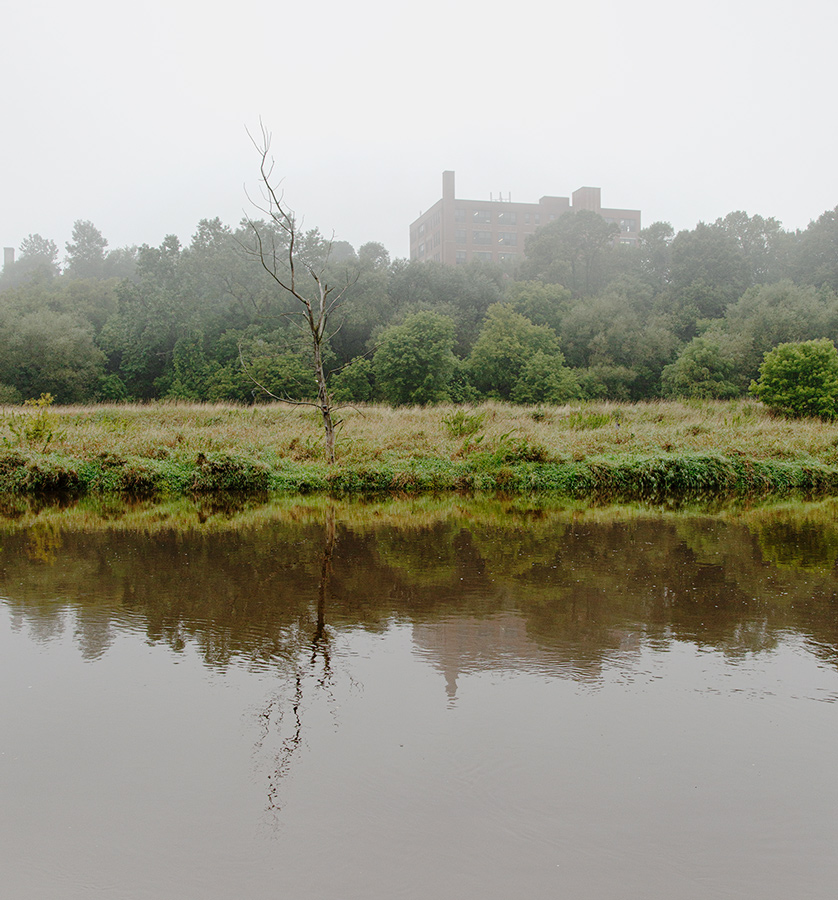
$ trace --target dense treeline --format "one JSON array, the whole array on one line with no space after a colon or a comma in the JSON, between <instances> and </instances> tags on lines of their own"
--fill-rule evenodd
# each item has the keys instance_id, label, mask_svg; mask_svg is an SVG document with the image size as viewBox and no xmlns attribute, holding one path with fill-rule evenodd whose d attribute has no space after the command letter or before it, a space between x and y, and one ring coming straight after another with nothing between
<instances>
[{"instance_id":1,"label":"dense treeline","mask_svg":"<svg viewBox=\"0 0 838 900\"><path fill-rule=\"evenodd\" d=\"M298 258L348 288L327 348L332 390L339 401L383 400L397 405L496 398L525 403L563 402L577 397L637 400L663 396L734 397L745 392L766 352L782 342L838 337L838 206L798 232L785 231L777 221L739 212L676 234L668 224L657 222L642 231L637 248L614 244L610 227L594 213L571 213L543 227L527 241L527 258L516 268L477 264L454 268L390 258L382 244L368 243L356 250L344 242L326 242L316 229L300 235ZM201 221L188 247L171 235L159 245L111 250L93 223L78 220L62 261L54 241L31 234L0 278L0 402L13 403L49 392L61 403L116 400L176 399L249 402L268 391L280 397L307 398L316 393L305 334L298 329L293 298L280 292L247 252L254 232L244 223L234 229L215 219Z\"/></svg>"}]
</instances>

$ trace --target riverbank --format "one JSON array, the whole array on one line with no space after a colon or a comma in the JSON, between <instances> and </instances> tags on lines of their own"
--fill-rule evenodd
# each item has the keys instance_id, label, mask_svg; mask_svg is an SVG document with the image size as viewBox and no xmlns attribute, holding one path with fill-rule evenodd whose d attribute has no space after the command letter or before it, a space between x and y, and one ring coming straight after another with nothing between
<instances>
[{"instance_id":1,"label":"riverbank","mask_svg":"<svg viewBox=\"0 0 838 900\"><path fill-rule=\"evenodd\" d=\"M727 402L594 403L560 407L519 407L488 403L475 408L439 407L396 409L377 405L343 410L335 466L325 464L317 411L305 407L174 404L73 407L5 408L1 419L0 489L6 496L39 494L160 496L228 492L353 495L394 493L465 492L548 493L577 499L665 501L735 497L838 496L838 425L814 420L795 421L771 417L758 403L742 400Z\"/></svg>"}]
</instances>

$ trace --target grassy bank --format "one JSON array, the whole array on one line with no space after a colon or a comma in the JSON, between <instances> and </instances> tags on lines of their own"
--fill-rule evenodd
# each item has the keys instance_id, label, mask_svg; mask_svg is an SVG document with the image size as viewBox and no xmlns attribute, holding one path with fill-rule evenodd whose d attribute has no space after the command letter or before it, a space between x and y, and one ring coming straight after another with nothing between
<instances>
[{"instance_id":1,"label":"grassy bank","mask_svg":"<svg viewBox=\"0 0 838 900\"><path fill-rule=\"evenodd\" d=\"M534 492L606 500L699 500L717 497L818 496L838 495L838 425L811 420L795 421L773 418L759 405L749 401L709 402L660 402L626 405L609 403L537 408L488 404L472 409L445 407L399 409L377 406L343 410L336 466L325 465L318 414L311 409L280 406L177 405L5 408L1 420L0 489L7 496L34 494L122 494L141 497L240 491L343 494L465 491L521 494Z\"/></svg>"}]
</instances>

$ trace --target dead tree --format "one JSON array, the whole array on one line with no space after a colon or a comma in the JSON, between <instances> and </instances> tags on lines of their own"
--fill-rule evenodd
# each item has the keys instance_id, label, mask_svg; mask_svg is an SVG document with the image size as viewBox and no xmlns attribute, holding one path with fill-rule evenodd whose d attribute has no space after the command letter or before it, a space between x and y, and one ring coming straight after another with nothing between
<instances>
[{"instance_id":1,"label":"dead tree","mask_svg":"<svg viewBox=\"0 0 838 900\"><path fill-rule=\"evenodd\" d=\"M260 187L262 196L260 201L250 200L260 212L268 217L268 223L254 221L248 215L247 222L254 239L253 245L245 248L245 252L256 260L279 288L291 295L300 305L301 326L310 339L317 392L317 402L310 402L278 397L253 378L259 389L275 399L299 405L310 405L319 409L324 429L326 455L329 463L335 463L335 430L341 423L334 420L335 407L327 384L323 361L323 350L330 336L328 329L330 317L338 307L348 286L348 281L337 289L326 281L325 269L328 262L328 244L325 259L317 262L306 259L301 252L300 241L302 234L293 211L285 204L284 197L273 177L274 162L270 154L271 135L262 125L259 138L250 137L260 157Z\"/></svg>"}]
</instances>

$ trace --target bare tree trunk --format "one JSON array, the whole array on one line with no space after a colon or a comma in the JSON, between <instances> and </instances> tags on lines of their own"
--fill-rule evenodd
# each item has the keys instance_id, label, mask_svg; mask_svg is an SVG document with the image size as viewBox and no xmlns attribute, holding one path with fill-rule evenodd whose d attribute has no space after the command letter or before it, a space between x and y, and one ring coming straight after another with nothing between
<instances>
[{"instance_id":1,"label":"bare tree trunk","mask_svg":"<svg viewBox=\"0 0 838 900\"><path fill-rule=\"evenodd\" d=\"M261 224L248 219L255 241L255 246L245 249L262 267L279 288L287 292L301 304L300 312L311 340L315 378L318 390L317 403L309 403L284 397L277 397L265 386L255 382L260 389L277 399L297 404L316 406L320 412L324 429L326 458L330 464L335 463L335 446L336 428L340 423L333 420L334 409L323 364L322 345L329 337L327 330L330 315L337 309L349 284L336 291L325 280L325 262L315 265L301 256L299 246L301 235L293 211L285 205L283 195L274 184L272 177L273 162L269 158L270 134L262 127L261 141L254 140L254 144L261 157L260 174L264 205L253 204L269 217L277 233L283 236L284 244L278 247L275 234L265 233ZM306 286L299 285L301 272Z\"/></svg>"},{"instance_id":2,"label":"bare tree trunk","mask_svg":"<svg viewBox=\"0 0 838 900\"><path fill-rule=\"evenodd\" d=\"M320 342L316 341L314 347L314 357L315 371L318 388L318 403L324 428L326 454L329 464L335 463L335 427L332 417L332 403L326 380L325 372L323 366Z\"/></svg>"}]
</instances>

